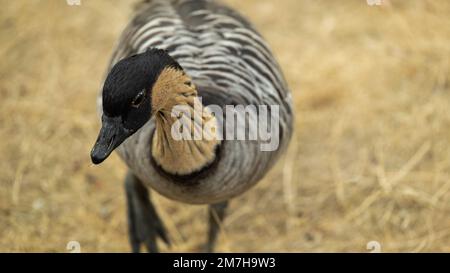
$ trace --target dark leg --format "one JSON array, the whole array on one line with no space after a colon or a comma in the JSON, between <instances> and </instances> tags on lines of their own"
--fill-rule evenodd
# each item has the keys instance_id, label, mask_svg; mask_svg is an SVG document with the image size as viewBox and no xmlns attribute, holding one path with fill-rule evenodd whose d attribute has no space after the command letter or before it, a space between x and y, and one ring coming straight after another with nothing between
<instances>
[{"instance_id":1,"label":"dark leg","mask_svg":"<svg viewBox=\"0 0 450 273\"><path fill-rule=\"evenodd\" d=\"M206 251L209 252L213 252L218 233L220 229L220 226L225 216L226 209L228 205L228 201L224 201L224 202L209 205L208 218L209 216L209 224L208 241L206 247Z\"/></svg>"},{"instance_id":2,"label":"dark leg","mask_svg":"<svg viewBox=\"0 0 450 273\"><path fill-rule=\"evenodd\" d=\"M155 209L150 199L149 192L139 179L130 172L126 175L125 186L127 202L127 209L129 236L131 246L133 252L140 252L141 244L144 244L149 252L158 252L158 249L156 239L159 236L166 244L170 245L164 226Z\"/></svg>"}]
</instances>

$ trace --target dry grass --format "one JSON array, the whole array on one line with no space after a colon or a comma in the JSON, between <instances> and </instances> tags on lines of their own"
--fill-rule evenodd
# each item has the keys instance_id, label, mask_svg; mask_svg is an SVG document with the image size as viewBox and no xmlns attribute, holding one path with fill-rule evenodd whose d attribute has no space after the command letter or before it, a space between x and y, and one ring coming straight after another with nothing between
<instances>
[{"instance_id":1,"label":"dry grass","mask_svg":"<svg viewBox=\"0 0 450 273\"><path fill-rule=\"evenodd\" d=\"M270 43L284 70L294 96L297 116L294 139L287 155L257 187L233 201L218 247L218 251L287 251L366 252L366 244L373 240L380 242L383 251L450 251L450 89L449 85L450 35L450 2L445 0L427 1L393 1L385 7L370 7L362 0L337 1L283 0L228 0L230 4L252 19ZM91 165L88 155L99 125L95 109L95 99L113 44L128 18L131 1L82 1L82 7L70 7L62 0L3 1L0 13L0 140L0 239L0 251L65 252L68 240L79 240L83 252L128 251L123 186L124 166L115 155L99 168ZM174 243L170 251L198 251L205 239L206 207L178 204L157 195L156 202Z\"/></svg>"}]
</instances>

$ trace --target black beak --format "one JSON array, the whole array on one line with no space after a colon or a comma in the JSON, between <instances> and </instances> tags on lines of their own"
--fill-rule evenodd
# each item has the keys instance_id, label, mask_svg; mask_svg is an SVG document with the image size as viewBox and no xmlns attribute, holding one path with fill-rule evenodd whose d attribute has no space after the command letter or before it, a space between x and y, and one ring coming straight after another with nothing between
<instances>
[{"instance_id":1,"label":"black beak","mask_svg":"<svg viewBox=\"0 0 450 273\"><path fill-rule=\"evenodd\" d=\"M91 159L94 164L99 164L105 160L112 152L115 148L119 146L124 140L132 134L132 132L123 127L122 118L120 117L110 117L103 115L102 118L102 127L96 142L91 152Z\"/></svg>"}]
</instances>

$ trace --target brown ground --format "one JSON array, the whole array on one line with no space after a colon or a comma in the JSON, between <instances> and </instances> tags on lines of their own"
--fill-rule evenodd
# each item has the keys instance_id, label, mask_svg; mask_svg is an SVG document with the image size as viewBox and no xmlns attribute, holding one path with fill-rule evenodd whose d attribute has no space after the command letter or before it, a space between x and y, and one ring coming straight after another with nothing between
<instances>
[{"instance_id":1,"label":"brown ground","mask_svg":"<svg viewBox=\"0 0 450 273\"><path fill-rule=\"evenodd\" d=\"M293 93L297 116L295 134L288 153L260 184L233 202L218 245L218 251L365 252L368 241L378 241L383 251L450 251L450 84L450 1L394 1L383 7L368 6L365 0L332 1L288 0L228 0L230 4L250 18L267 39L284 70ZM2 1L0 13L0 155L0 252L65 252L67 242L79 240L83 252L128 251L123 184L124 166L115 155L98 168L90 164L89 153L99 127L95 106L95 98L115 40L127 21L132 1L83 1L80 7L67 6L64 0L23 0L19 1ZM180 204L157 196L156 203L173 241L173 247L162 251L199 251L205 238L205 207Z\"/></svg>"}]
</instances>

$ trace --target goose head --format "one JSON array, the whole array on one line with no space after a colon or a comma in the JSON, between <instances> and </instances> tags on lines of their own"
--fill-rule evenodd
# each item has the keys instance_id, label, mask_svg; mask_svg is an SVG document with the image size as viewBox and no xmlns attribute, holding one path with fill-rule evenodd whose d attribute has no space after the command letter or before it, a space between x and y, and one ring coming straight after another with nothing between
<instances>
[{"instance_id":1,"label":"goose head","mask_svg":"<svg viewBox=\"0 0 450 273\"><path fill-rule=\"evenodd\" d=\"M182 71L180 65L167 54L164 50L155 49L151 49L145 52L128 57L120 61L112 67L105 80L102 92L102 125L96 142L91 152L91 159L94 164L99 164L105 160L112 152L116 148L148 122L154 113L154 104L152 104L152 98L153 88L158 79L159 75L165 70L169 69L173 71Z\"/></svg>"}]
</instances>

